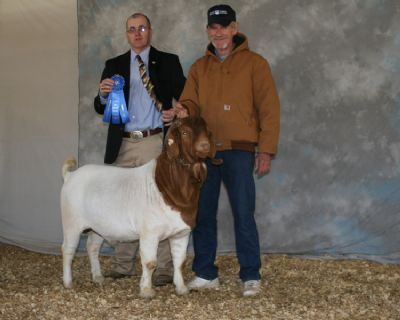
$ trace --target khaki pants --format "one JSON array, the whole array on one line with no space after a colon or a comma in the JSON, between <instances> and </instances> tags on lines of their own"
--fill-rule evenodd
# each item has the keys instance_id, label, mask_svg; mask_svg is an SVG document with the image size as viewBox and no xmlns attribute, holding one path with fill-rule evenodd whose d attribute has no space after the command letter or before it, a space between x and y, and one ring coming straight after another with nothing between
<instances>
[{"instance_id":1,"label":"khaki pants","mask_svg":"<svg viewBox=\"0 0 400 320\"><path fill-rule=\"evenodd\" d=\"M115 165L119 167L138 167L158 157L162 150L163 137L163 133L153 135L140 140L136 140L129 138L123 138L122 144ZM135 275L135 258L137 254L139 246L139 241L135 241L133 242L119 242L115 247L115 254L112 260L112 269L117 272L128 275ZM160 242L159 244L157 256L157 268L155 272L155 276L160 275L173 275L173 266L169 243L168 239L165 240Z\"/></svg>"}]
</instances>

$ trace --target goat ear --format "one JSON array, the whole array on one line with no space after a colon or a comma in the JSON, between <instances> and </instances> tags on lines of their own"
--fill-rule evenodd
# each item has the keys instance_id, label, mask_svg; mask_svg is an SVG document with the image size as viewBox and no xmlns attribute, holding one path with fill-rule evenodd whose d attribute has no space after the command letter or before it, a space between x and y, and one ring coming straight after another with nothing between
<instances>
[{"instance_id":1,"label":"goat ear","mask_svg":"<svg viewBox=\"0 0 400 320\"><path fill-rule=\"evenodd\" d=\"M168 159L173 160L171 159L175 159L179 157L180 149L179 145L180 143L179 128L181 124L181 119L176 119L169 128L166 135L165 140L165 150L167 154Z\"/></svg>"},{"instance_id":2,"label":"goat ear","mask_svg":"<svg viewBox=\"0 0 400 320\"><path fill-rule=\"evenodd\" d=\"M178 157L179 155L179 147L175 139L169 138L167 138L166 142L166 152L169 160L174 159Z\"/></svg>"}]
</instances>

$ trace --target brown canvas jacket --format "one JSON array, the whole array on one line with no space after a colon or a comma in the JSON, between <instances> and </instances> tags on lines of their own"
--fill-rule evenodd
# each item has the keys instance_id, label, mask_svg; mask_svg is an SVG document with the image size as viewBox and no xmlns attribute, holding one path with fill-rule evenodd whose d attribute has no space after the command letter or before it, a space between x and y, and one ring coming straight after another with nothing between
<instances>
[{"instance_id":1,"label":"brown canvas jacket","mask_svg":"<svg viewBox=\"0 0 400 320\"><path fill-rule=\"evenodd\" d=\"M213 135L218 150L226 150L235 149L252 151L258 145L258 151L276 154L278 142L280 123L279 99L268 62L260 55L249 50L247 38L242 34L238 34L234 39L236 47L229 56L222 61L215 55L213 45L209 45L204 56L196 61L191 67L180 101L188 110L190 115L201 115L206 121Z\"/></svg>"}]
</instances>

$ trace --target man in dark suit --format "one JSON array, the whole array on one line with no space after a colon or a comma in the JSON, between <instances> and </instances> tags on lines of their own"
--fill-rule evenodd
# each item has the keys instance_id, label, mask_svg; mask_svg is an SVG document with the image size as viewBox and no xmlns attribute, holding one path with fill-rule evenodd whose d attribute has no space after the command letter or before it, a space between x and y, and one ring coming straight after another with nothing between
<instances>
[{"instance_id":1,"label":"man in dark suit","mask_svg":"<svg viewBox=\"0 0 400 320\"><path fill-rule=\"evenodd\" d=\"M125 124L109 124L104 163L124 167L134 167L139 166L157 157L162 149L163 133L175 116L172 106L173 99L178 100L184 87L185 79L179 59L176 55L159 51L150 45L152 33L151 24L147 16L141 13L135 13L126 20L126 35L131 48L128 52L107 61L101 77L98 94L94 100L94 108L99 114L103 114L106 106L108 94L111 92L114 81L110 78L114 75L120 75L125 79L124 94L130 121ZM114 278L136 275L134 263L138 247L138 241L131 243L118 243L115 248L112 271L104 275ZM173 267L168 240L160 242L158 253L158 263L153 280L154 284L159 286L172 282Z\"/></svg>"}]
</instances>

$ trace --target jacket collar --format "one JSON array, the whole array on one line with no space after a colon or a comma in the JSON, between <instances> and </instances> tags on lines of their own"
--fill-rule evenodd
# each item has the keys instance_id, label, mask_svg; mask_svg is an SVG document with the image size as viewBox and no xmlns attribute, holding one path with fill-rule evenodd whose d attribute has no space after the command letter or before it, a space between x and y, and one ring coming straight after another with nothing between
<instances>
[{"instance_id":1,"label":"jacket collar","mask_svg":"<svg viewBox=\"0 0 400 320\"><path fill-rule=\"evenodd\" d=\"M158 74L160 59L160 53L157 49L152 46L150 47L149 58L148 66L149 70L149 76L151 80L153 85L157 88L158 80Z\"/></svg>"}]
</instances>

